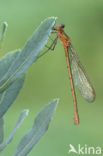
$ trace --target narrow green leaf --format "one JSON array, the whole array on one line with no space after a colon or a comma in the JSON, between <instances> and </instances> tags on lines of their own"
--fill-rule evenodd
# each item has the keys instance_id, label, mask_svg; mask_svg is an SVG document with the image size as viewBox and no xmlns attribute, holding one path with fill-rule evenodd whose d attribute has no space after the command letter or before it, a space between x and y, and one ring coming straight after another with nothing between
<instances>
[{"instance_id":1,"label":"narrow green leaf","mask_svg":"<svg viewBox=\"0 0 103 156\"><path fill-rule=\"evenodd\" d=\"M54 112L56 108L57 102L58 104L58 99L56 99L52 101L44 107L36 117L32 128L29 130L21 140L18 146L14 155L15 156L26 156L37 142L43 134L47 131L51 118L52 117Z\"/></svg>"},{"instance_id":2,"label":"narrow green leaf","mask_svg":"<svg viewBox=\"0 0 103 156\"><path fill-rule=\"evenodd\" d=\"M17 80L13 83L12 84L9 88L7 88L4 92L0 94L1 99L0 102L0 118L4 115L12 104L16 98L20 91L23 86L25 78L25 74L24 73L20 75Z\"/></svg>"},{"instance_id":3,"label":"narrow green leaf","mask_svg":"<svg viewBox=\"0 0 103 156\"><path fill-rule=\"evenodd\" d=\"M5 73L0 81L0 92L4 91L7 86L8 88L8 84L9 85L22 73L34 62L35 62L40 52L44 46L45 45L50 33L53 26L55 22L55 18L54 17L50 17L43 21L40 25L36 30L32 36L27 42L24 47L19 53L19 54L8 70L7 69L6 75Z\"/></svg>"},{"instance_id":4,"label":"narrow green leaf","mask_svg":"<svg viewBox=\"0 0 103 156\"><path fill-rule=\"evenodd\" d=\"M10 67L11 69L12 63L13 65L20 52L20 50L16 50L16 51L11 52L7 54L3 57L0 59L0 80L3 79L4 75L6 76L7 72L9 69Z\"/></svg>"},{"instance_id":5,"label":"narrow green leaf","mask_svg":"<svg viewBox=\"0 0 103 156\"><path fill-rule=\"evenodd\" d=\"M7 22L3 22L1 28L0 26L1 31L0 38L0 43L4 38L6 33L7 27L8 26Z\"/></svg>"},{"instance_id":6,"label":"narrow green leaf","mask_svg":"<svg viewBox=\"0 0 103 156\"><path fill-rule=\"evenodd\" d=\"M4 119L3 118L4 117L0 118L0 145L3 141L4 137ZM0 96L0 101L2 97L3 96Z\"/></svg>"},{"instance_id":7,"label":"narrow green leaf","mask_svg":"<svg viewBox=\"0 0 103 156\"><path fill-rule=\"evenodd\" d=\"M12 130L8 138L1 144L0 145L0 151L1 151L5 148L8 143L10 143L10 142L12 139L16 131L20 126L25 118L28 114L28 110L23 110L20 114L20 115L16 123L16 124Z\"/></svg>"},{"instance_id":8,"label":"narrow green leaf","mask_svg":"<svg viewBox=\"0 0 103 156\"><path fill-rule=\"evenodd\" d=\"M2 118L0 118L0 145L3 141L4 137L4 119Z\"/></svg>"}]
</instances>

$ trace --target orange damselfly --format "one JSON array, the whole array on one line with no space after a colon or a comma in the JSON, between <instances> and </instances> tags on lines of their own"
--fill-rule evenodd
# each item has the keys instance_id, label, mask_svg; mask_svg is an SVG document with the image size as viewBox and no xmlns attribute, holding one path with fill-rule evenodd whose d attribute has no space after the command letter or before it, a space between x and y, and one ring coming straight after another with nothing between
<instances>
[{"instance_id":1,"label":"orange damselfly","mask_svg":"<svg viewBox=\"0 0 103 156\"><path fill-rule=\"evenodd\" d=\"M60 24L55 27L52 28L53 32L51 33L56 33L56 37L53 41L51 45L45 53L46 53L49 49L54 50L55 46L57 42L58 38L60 39L63 45L65 53L67 65L68 72L69 76L70 84L72 95L74 106L74 124L79 124L79 118L77 104L76 96L75 92L74 83L79 90L83 98L89 102L93 102L95 100L95 96L96 96L95 92L88 78L82 65L81 64L79 59L71 43L70 37L64 32L64 28L65 26L64 24ZM43 56L44 54L44 53L42 54Z\"/></svg>"}]
</instances>

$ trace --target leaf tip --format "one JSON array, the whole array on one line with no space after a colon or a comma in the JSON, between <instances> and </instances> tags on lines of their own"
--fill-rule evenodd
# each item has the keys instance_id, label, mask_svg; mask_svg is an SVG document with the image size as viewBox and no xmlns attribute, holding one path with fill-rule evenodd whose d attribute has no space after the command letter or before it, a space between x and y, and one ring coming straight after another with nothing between
<instances>
[{"instance_id":1,"label":"leaf tip","mask_svg":"<svg viewBox=\"0 0 103 156\"><path fill-rule=\"evenodd\" d=\"M8 23L5 21L4 20L3 25L7 28L8 27Z\"/></svg>"},{"instance_id":2,"label":"leaf tip","mask_svg":"<svg viewBox=\"0 0 103 156\"><path fill-rule=\"evenodd\" d=\"M54 106L54 110L56 110L56 108L59 102L59 98L55 98L57 99L53 99L50 104L53 104Z\"/></svg>"},{"instance_id":3,"label":"leaf tip","mask_svg":"<svg viewBox=\"0 0 103 156\"><path fill-rule=\"evenodd\" d=\"M53 100L57 105L60 99L59 98L56 98L54 99Z\"/></svg>"},{"instance_id":4,"label":"leaf tip","mask_svg":"<svg viewBox=\"0 0 103 156\"><path fill-rule=\"evenodd\" d=\"M27 117L29 113L29 109L24 109L23 112L24 112Z\"/></svg>"}]
</instances>

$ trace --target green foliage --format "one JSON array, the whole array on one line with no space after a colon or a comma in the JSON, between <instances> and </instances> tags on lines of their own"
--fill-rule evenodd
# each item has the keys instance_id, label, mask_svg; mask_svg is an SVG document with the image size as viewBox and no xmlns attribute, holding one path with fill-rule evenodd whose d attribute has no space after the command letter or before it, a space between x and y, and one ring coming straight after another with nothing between
<instances>
[{"instance_id":1,"label":"green foliage","mask_svg":"<svg viewBox=\"0 0 103 156\"><path fill-rule=\"evenodd\" d=\"M2 118L0 118L0 145L3 141L4 137L4 119Z\"/></svg>"},{"instance_id":2,"label":"green foliage","mask_svg":"<svg viewBox=\"0 0 103 156\"><path fill-rule=\"evenodd\" d=\"M8 138L4 141L3 142L4 134L4 122L3 117L7 111L13 103L17 97L24 83L26 74L26 71L30 65L36 61L40 53L40 52L46 43L52 28L55 22L55 18L54 17L50 17L43 21L33 34L29 40L26 43L23 48L24 49L16 50L12 51L14 52L9 52L7 55L0 59L0 150L2 151L11 140L14 135L15 132L22 122L27 115L28 110L24 110L20 115L18 120L16 124L12 130ZM34 123L32 128L30 130L22 139L16 150L15 155L26 155L33 147L40 138L46 131L48 127L51 118L58 102L58 100L54 100L44 107L44 108L37 116ZM4 21L1 34L1 38L0 41L2 41L5 35L7 25Z\"/></svg>"},{"instance_id":3,"label":"green foliage","mask_svg":"<svg viewBox=\"0 0 103 156\"><path fill-rule=\"evenodd\" d=\"M4 91L12 82L16 80L19 75L27 70L28 67L34 62L35 62L41 50L44 46L47 40L51 30L54 24L55 20L55 18L49 18L45 20L44 20L33 34L31 38L28 40L22 50L17 51L17 50L12 53L12 57L10 62L12 62L8 69L2 77L0 81L0 92ZM3 58L3 61L7 62L8 57L4 57L6 58ZM0 67L1 71L5 69L1 67ZM2 61L1 59L1 63L2 65ZM8 66L8 62L6 65ZM13 56L14 55L16 56Z\"/></svg>"},{"instance_id":4,"label":"green foliage","mask_svg":"<svg viewBox=\"0 0 103 156\"><path fill-rule=\"evenodd\" d=\"M57 99L52 101L48 104L39 112L34 121L34 123L32 127L24 136L21 140L18 146L14 155L15 156L26 156L29 151L30 153L30 151L40 138L47 130L50 122L51 118L52 117L57 105L58 101Z\"/></svg>"},{"instance_id":5,"label":"green foliage","mask_svg":"<svg viewBox=\"0 0 103 156\"><path fill-rule=\"evenodd\" d=\"M1 97L0 104L0 117L1 117L6 113L9 108L13 103L14 101L17 97L24 83L25 78L25 74L24 73L18 77L16 81L15 79L15 82L10 85L3 93L0 93L0 99Z\"/></svg>"},{"instance_id":6,"label":"green foliage","mask_svg":"<svg viewBox=\"0 0 103 156\"><path fill-rule=\"evenodd\" d=\"M25 118L28 114L28 110L23 110L20 114L20 115L16 123L16 124L12 130L8 138L1 144L0 145L0 150L1 152L12 139L16 131L20 126Z\"/></svg>"}]
</instances>

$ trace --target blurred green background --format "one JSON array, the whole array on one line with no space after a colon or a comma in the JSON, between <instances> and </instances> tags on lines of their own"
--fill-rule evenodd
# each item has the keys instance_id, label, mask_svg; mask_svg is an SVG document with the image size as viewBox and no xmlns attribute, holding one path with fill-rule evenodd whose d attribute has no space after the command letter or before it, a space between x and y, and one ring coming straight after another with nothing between
<instances>
[{"instance_id":1,"label":"blurred green background","mask_svg":"<svg viewBox=\"0 0 103 156\"><path fill-rule=\"evenodd\" d=\"M13 155L17 145L21 138L32 125L35 115L39 112L42 107L54 98L60 98L60 101L48 131L41 139L32 151L27 155L32 156L36 155L39 156L68 156L69 144L73 145L77 148L78 144L92 146L96 147L97 146L103 147L103 125L102 121L103 117L103 1L101 0L56 0L48 1L50 0L0 0L0 22L7 21L8 25L8 30L3 45L2 49L0 51L0 58L8 52L18 48L22 48L26 40L32 35L33 31L37 28L41 21L50 16L54 16L58 17L56 24L63 23L66 25L65 30L68 33L81 61L84 66L95 89L96 93L96 99L94 103L89 103L82 99L80 93L76 89L77 94L79 114L80 118L80 125L76 127L73 123L73 106L72 97L70 89L67 69L66 64L66 60L63 47L60 41L53 52L50 52L39 60L29 68L24 86L17 99L13 105L9 110L5 116L5 138L7 137L14 125L16 121L21 110L26 108L30 110L29 116L27 117L22 126L18 130L15 135L11 144L9 144L5 150L0 154L2 156L9 156ZM76 154L69 154L74 156Z\"/></svg>"}]
</instances>

